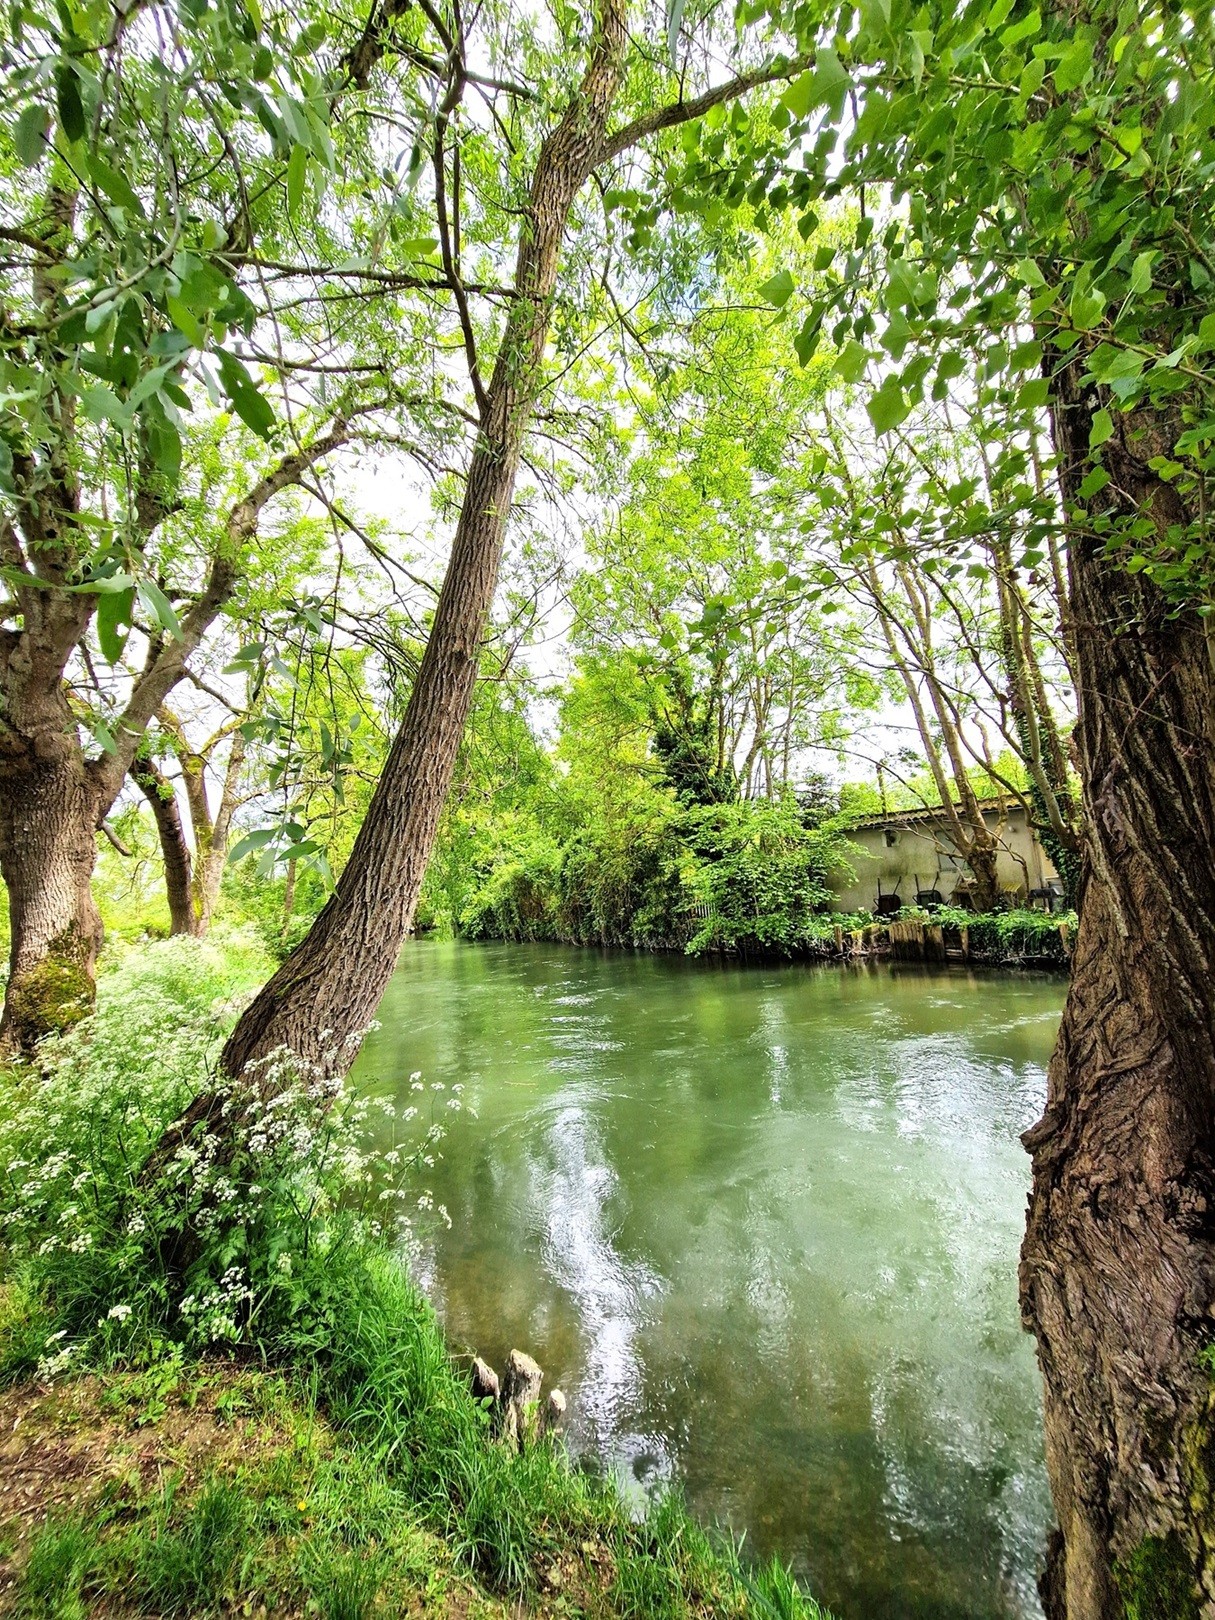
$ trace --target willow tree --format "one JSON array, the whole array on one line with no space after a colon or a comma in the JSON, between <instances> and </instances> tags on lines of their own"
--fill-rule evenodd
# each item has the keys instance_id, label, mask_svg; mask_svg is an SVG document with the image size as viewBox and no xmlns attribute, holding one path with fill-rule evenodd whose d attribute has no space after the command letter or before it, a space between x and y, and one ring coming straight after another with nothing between
<instances>
[{"instance_id":1,"label":"willow tree","mask_svg":"<svg viewBox=\"0 0 1215 1620\"><path fill-rule=\"evenodd\" d=\"M709 803L723 796L773 797L792 789L809 750L838 750L846 735L846 713L875 703L876 687L858 662L859 624L846 612L825 613L796 582L804 551L799 525L802 492L796 475L806 425L836 380L829 359L805 370L789 365L786 335L773 327L761 290L771 283L773 248L748 266L728 262L710 283L703 272L698 303L683 328L649 332L620 365L618 387L626 384L631 418L618 455L601 473L608 514L587 536L588 563L572 586L574 644L594 661L620 654L649 695L656 753L683 778L676 785ZM655 325L643 308L630 317L635 328Z\"/></svg>"},{"instance_id":2,"label":"willow tree","mask_svg":"<svg viewBox=\"0 0 1215 1620\"><path fill-rule=\"evenodd\" d=\"M359 119L342 122L343 97L357 100L377 46L358 23L326 23L305 5L113 6L93 0L66 8L33 0L14 11L0 78L12 120L0 167L0 213L5 309L0 328L0 569L7 587L0 628L0 867L8 892L13 944L0 1040L22 1050L88 1010L100 930L89 887L96 832L135 762L148 724L243 584L265 506L285 488L304 484L403 383L408 320L392 299L435 279L424 267L377 269L359 255L358 183L379 172ZM165 538L199 489L198 454L217 410L236 418L264 451L215 519L183 543ZM329 297L310 283L316 261L346 265L346 281ZM375 325L361 292L374 279L379 318L395 317L396 336ZM443 412L438 387L426 389L426 441ZM332 186L339 207L306 209Z\"/></svg>"},{"instance_id":3,"label":"willow tree","mask_svg":"<svg viewBox=\"0 0 1215 1620\"><path fill-rule=\"evenodd\" d=\"M412 920L473 694L480 652L527 434L550 381L547 355L568 231L591 176L626 175L634 150L666 130L694 122L766 85L794 79L809 59L791 57L787 40L715 39L711 21L692 34L681 32L679 16L633 17L626 0L602 0L586 26L570 14L533 31L512 11L426 5L416 12L387 0L367 24L386 64L424 78L426 115L411 107L415 136L411 166L432 204L438 260L450 287L456 334L466 365L477 434L464 476L449 559L432 626L404 718L337 888L305 940L262 990L238 1023L222 1055L228 1075L237 1076L282 1047L309 1061L344 1068L383 991ZM483 313L485 284L505 256L513 253L514 273ZM739 60L739 71L712 82L716 44ZM665 38L675 66L658 67L647 37ZM190 1119L208 1116L215 1100L202 1097ZM587 227L579 221L580 260L586 262ZM470 100L491 110L489 119L469 108Z\"/></svg>"},{"instance_id":4,"label":"willow tree","mask_svg":"<svg viewBox=\"0 0 1215 1620\"><path fill-rule=\"evenodd\" d=\"M1215 437L1215 188L1215 41L1207 5L1032 4L1027 0L977 0L964 7L894 0L854 9L808 8L834 48L786 99L809 165L789 173L774 144L767 153L769 193L797 206L840 189L866 188L869 206L829 293L807 312L796 342L804 357L827 332L839 350L884 356L885 376L867 403L875 430L893 432L924 394L968 373L994 403L1050 413L1069 579L1069 631L1080 711L1074 739L1086 812L1079 935L1044 1115L1024 1139L1033 1156L1033 1188L1020 1277L1024 1323L1036 1335L1044 1384L1048 1466L1059 1523L1042 1588L1050 1620L1215 1614L1212 1397L1207 1357L1215 1309L1215 683L1210 477ZM881 289L880 309L856 306L852 288L870 276Z\"/></svg>"}]
</instances>

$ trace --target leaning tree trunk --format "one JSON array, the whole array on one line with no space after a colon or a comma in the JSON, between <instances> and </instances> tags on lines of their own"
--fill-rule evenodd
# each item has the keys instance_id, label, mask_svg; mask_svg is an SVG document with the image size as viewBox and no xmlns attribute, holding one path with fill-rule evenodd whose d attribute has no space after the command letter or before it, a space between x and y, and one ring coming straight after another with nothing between
<instances>
[{"instance_id":1,"label":"leaning tree trunk","mask_svg":"<svg viewBox=\"0 0 1215 1620\"><path fill-rule=\"evenodd\" d=\"M579 92L544 143L537 161L527 214L521 225L514 295L481 413L481 424L435 619L403 721L338 885L303 942L266 985L241 1018L221 1055L224 1070L233 1077L281 1047L331 1072L345 1072L387 984L412 920L474 691L481 643L490 608L525 434L540 380L563 239L572 203L602 151L607 121L618 86L626 39L622 0L605 0L590 65ZM212 1101L201 1096L182 1126L207 1114Z\"/></svg>"},{"instance_id":2,"label":"leaning tree trunk","mask_svg":"<svg viewBox=\"0 0 1215 1620\"><path fill-rule=\"evenodd\" d=\"M44 760L29 756L18 771L11 760L0 774L0 870L8 891L11 934L9 974L0 1026L0 1052L30 1051L43 1036L62 1032L92 1010L94 965L102 937L102 925L90 889L99 812L96 791L73 739L65 734Z\"/></svg>"},{"instance_id":3,"label":"leaning tree trunk","mask_svg":"<svg viewBox=\"0 0 1215 1620\"><path fill-rule=\"evenodd\" d=\"M1024 1139L1033 1156L1033 1187L1020 1268L1023 1318L1036 1337L1044 1382L1047 1460L1059 1523L1042 1589L1049 1620L1188 1620L1215 1613L1215 1398L1204 1354L1215 1335L1215 646L1196 613L1174 614L1152 582L1126 573L1093 539L1074 538L1071 548L1071 618L1079 702L1076 738L1085 798L1085 839L1080 921L1059 1043L1050 1068L1046 1112ZM1171 449L1177 426L1142 411L1123 419L1103 455L1124 512L1150 512L1161 534L1190 515L1145 464ZM1069 503L1087 466L1092 401L1065 375L1055 425Z\"/></svg>"},{"instance_id":4,"label":"leaning tree trunk","mask_svg":"<svg viewBox=\"0 0 1215 1620\"><path fill-rule=\"evenodd\" d=\"M192 856L186 837L174 786L150 758L137 758L132 764L130 774L149 802L156 823L162 855L166 893L170 914L170 936L197 936L203 931L193 903L192 884Z\"/></svg>"}]
</instances>

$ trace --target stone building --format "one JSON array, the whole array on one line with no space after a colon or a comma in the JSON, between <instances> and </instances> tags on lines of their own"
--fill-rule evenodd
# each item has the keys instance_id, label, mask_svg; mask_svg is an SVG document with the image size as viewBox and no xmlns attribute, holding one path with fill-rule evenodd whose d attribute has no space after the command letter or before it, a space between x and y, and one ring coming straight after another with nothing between
<instances>
[{"instance_id":1,"label":"stone building","mask_svg":"<svg viewBox=\"0 0 1215 1620\"><path fill-rule=\"evenodd\" d=\"M939 903L967 905L971 875L951 836L948 823L939 809L927 808L887 812L858 822L847 834L861 852L852 859L856 877L840 872L830 879L839 911L867 910L879 915L906 905ZM1058 874L1020 804L991 802L984 806L984 817L998 840L997 875L1009 904L1039 904L1051 909L1063 895Z\"/></svg>"}]
</instances>

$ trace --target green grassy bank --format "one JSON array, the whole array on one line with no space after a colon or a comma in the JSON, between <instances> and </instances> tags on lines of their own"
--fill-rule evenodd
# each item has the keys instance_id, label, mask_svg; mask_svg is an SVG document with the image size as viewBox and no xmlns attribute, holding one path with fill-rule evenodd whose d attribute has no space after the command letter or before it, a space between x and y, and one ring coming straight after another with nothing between
<instances>
[{"instance_id":1,"label":"green grassy bank","mask_svg":"<svg viewBox=\"0 0 1215 1620\"><path fill-rule=\"evenodd\" d=\"M369 1103L307 1075L282 1075L276 1104L243 1112L223 1153L205 1138L153 1158L164 1129L213 1074L217 1044L267 963L249 936L231 935L213 942L169 941L128 950L103 973L97 1015L44 1052L39 1066L3 1076L0 1136L0 1612L16 1615L319 1615L340 1620L383 1615L754 1616L761 1620L822 1615L778 1565L752 1570L732 1547L695 1524L675 1497L658 1502L640 1523L610 1481L571 1467L558 1441L540 1440L518 1452L493 1436L490 1414L395 1255L402 1212L426 1219L425 1161L439 1146L433 1117L401 1115L397 1150L372 1160L361 1149Z\"/></svg>"}]
</instances>

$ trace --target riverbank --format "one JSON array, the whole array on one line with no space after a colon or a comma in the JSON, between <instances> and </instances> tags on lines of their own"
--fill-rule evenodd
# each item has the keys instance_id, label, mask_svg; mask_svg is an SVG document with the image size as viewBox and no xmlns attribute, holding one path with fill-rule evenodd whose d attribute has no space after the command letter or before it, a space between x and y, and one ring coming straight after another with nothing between
<instances>
[{"instance_id":1,"label":"riverbank","mask_svg":"<svg viewBox=\"0 0 1215 1620\"><path fill-rule=\"evenodd\" d=\"M510 913L488 920L482 912L458 934L471 941L584 945L762 962L841 962L870 957L931 964L952 961L993 967L1068 970L1076 924L1074 913L1053 915L1021 907L984 915L943 907L930 909L906 908L885 920L862 915L822 914L801 920L796 935L775 946L764 935L722 937L708 911L699 920L698 932L685 938L639 933L564 928L554 913Z\"/></svg>"},{"instance_id":2,"label":"riverbank","mask_svg":"<svg viewBox=\"0 0 1215 1620\"><path fill-rule=\"evenodd\" d=\"M202 943L182 939L128 951L103 973L96 1017L44 1052L41 1071L7 1075L0 1111L0 1214L6 1239L0 1259L0 1609L15 1614L318 1614L337 1620L392 1613L474 1616L702 1617L814 1620L822 1613L776 1564L753 1571L667 1497L639 1519L613 1481L571 1467L558 1440L530 1437L520 1448L495 1432L494 1416L397 1259L398 1210L423 1219L429 1198L419 1181L439 1147L434 1113L401 1112L398 1144L387 1154L364 1150L369 1104L348 1092L335 1099L314 1083L287 1088L285 1105L252 1119L222 1163L204 1141L182 1149L155 1175L147 1167L165 1128L210 1076L219 1041L260 970L256 951L245 937ZM184 1224L194 1252L185 1271L167 1259Z\"/></svg>"}]
</instances>

